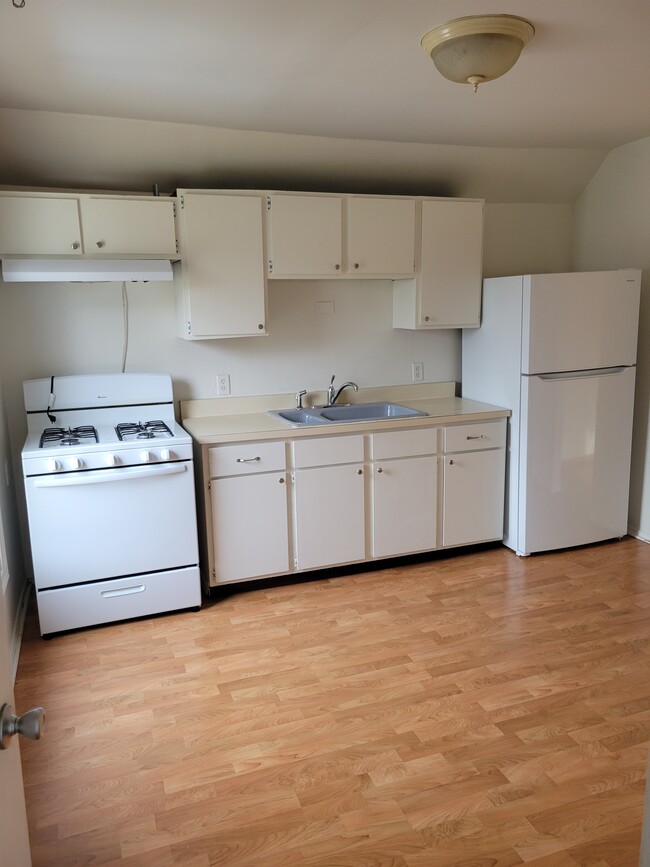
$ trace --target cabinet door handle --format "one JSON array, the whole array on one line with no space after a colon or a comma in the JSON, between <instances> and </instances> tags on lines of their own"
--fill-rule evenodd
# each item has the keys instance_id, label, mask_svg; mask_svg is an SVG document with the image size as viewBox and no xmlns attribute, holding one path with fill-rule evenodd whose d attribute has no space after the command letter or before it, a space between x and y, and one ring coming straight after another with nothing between
<instances>
[{"instance_id":1,"label":"cabinet door handle","mask_svg":"<svg viewBox=\"0 0 650 867\"><path fill-rule=\"evenodd\" d=\"M357 472L358 475L363 475L363 471L362 469L358 469Z\"/></svg>"},{"instance_id":2,"label":"cabinet door handle","mask_svg":"<svg viewBox=\"0 0 650 867\"><path fill-rule=\"evenodd\" d=\"M284 484L285 482L285 481L284 477L280 477L279 482L279 484Z\"/></svg>"},{"instance_id":3,"label":"cabinet door handle","mask_svg":"<svg viewBox=\"0 0 650 867\"><path fill-rule=\"evenodd\" d=\"M75 250L79 249L80 245L80 243L76 241L71 244L71 248L74 250Z\"/></svg>"},{"instance_id":4,"label":"cabinet door handle","mask_svg":"<svg viewBox=\"0 0 650 867\"><path fill-rule=\"evenodd\" d=\"M380 467L377 469L377 473L383 473L383 469L384 468Z\"/></svg>"},{"instance_id":5,"label":"cabinet door handle","mask_svg":"<svg viewBox=\"0 0 650 867\"><path fill-rule=\"evenodd\" d=\"M245 458L237 458L236 461L238 463L242 463L257 462L261 461L261 457L260 456L256 456L256 457L249 458L243 459Z\"/></svg>"},{"instance_id":6,"label":"cabinet door handle","mask_svg":"<svg viewBox=\"0 0 650 867\"><path fill-rule=\"evenodd\" d=\"M454 465L454 461L455 460L451 459L447 461L449 465Z\"/></svg>"},{"instance_id":7,"label":"cabinet door handle","mask_svg":"<svg viewBox=\"0 0 650 867\"><path fill-rule=\"evenodd\" d=\"M105 245L105 241L101 240L96 242L96 246L99 248L103 248Z\"/></svg>"},{"instance_id":8,"label":"cabinet door handle","mask_svg":"<svg viewBox=\"0 0 650 867\"><path fill-rule=\"evenodd\" d=\"M487 435L481 434L483 435L467 435L466 438L468 440L488 439Z\"/></svg>"}]
</instances>

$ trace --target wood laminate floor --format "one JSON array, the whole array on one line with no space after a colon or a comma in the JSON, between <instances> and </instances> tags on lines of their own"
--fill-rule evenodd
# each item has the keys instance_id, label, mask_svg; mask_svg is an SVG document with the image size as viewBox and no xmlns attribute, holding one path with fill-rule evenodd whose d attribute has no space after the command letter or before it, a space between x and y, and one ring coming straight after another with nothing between
<instances>
[{"instance_id":1,"label":"wood laminate floor","mask_svg":"<svg viewBox=\"0 0 650 867\"><path fill-rule=\"evenodd\" d=\"M30 614L15 689L19 709L41 703L48 709L45 739L21 744L34 865L52 867L83 865L282 867L325 865L353 867L509 867L523 863L536 867L637 867L650 730L650 546L631 539L521 560L505 548L451 554L401 566L279 586L243 588L205 604L203 610L85 630L43 641Z\"/></svg>"}]
</instances>

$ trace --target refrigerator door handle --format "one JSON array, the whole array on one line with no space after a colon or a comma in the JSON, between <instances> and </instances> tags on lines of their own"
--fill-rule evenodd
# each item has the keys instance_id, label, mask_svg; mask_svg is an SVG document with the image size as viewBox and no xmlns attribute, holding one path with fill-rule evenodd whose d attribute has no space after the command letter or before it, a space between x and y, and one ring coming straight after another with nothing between
<instances>
[{"instance_id":1,"label":"refrigerator door handle","mask_svg":"<svg viewBox=\"0 0 650 867\"><path fill-rule=\"evenodd\" d=\"M622 366L604 368L580 371L575 371L547 374L539 374L538 378L544 381L571 380L602 377L607 376L621 375L630 368L626 365Z\"/></svg>"}]
</instances>

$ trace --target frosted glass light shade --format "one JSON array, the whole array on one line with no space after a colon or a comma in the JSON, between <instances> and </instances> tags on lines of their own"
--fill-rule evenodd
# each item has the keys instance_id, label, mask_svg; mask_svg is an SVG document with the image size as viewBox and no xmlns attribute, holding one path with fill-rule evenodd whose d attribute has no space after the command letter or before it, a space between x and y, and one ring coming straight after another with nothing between
<instances>
[{"instance_id":1,"label":"frosted glass light shade","mask_svg":"<svg viewBox=\"0 0 650 867\"><path fill-rule=\"evenodd\" d=\"M535 33L533 25L525 19L509 15L469 16L454 20L431 30L421 39L421 44L430 56L439 72L450 81L474 84L475 90L480 83L500 77L513 67L520 55L523 48Z\"/></svg>"}]
</instances>

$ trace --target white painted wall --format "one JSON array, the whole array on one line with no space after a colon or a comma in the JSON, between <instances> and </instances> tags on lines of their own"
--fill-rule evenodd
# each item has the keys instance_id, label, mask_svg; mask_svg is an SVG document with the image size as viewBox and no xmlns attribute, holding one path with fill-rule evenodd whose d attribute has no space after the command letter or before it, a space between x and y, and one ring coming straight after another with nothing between
<instances>
[{"instance_id":1,"label":"white painted wall","mask_svg":"<svg viewBox=\"0 0 650 867\"><path fill-rule=\"evenodd\" d=\"M574 266L576 270L591 270L636 267L642 269L641 306L630 499L630 531L650 541L650 303L650 137L612 150L575 204L575 225Z\"/></svg>"},{"instance_id":2,"label":"white painted wall","mask_svg":"<svg viewBox=\"0 0 650 867\"><path fill-rule=\"evenodd\" d=\"M571 268L573 208L569 204L513 204L487 203L485 212L483 277L506 276L533 273L566 272Z\"/></svg>"},{"instance_id":3,"label":"white painted wall","mask_svg":"<svg viewBox=\"0 0 650 867\"><path fill-rule=\"evenodd\" d=\"M0 184L14 185L150 191L155 182L163 192L171 193L177 188L287 189L346 192L474 197L500 202L573 202L606 156L606 149L568 148L502 148L379 141L259 132L176 123L29 110L0 108Z\"/></svg>"}]
</instances>

